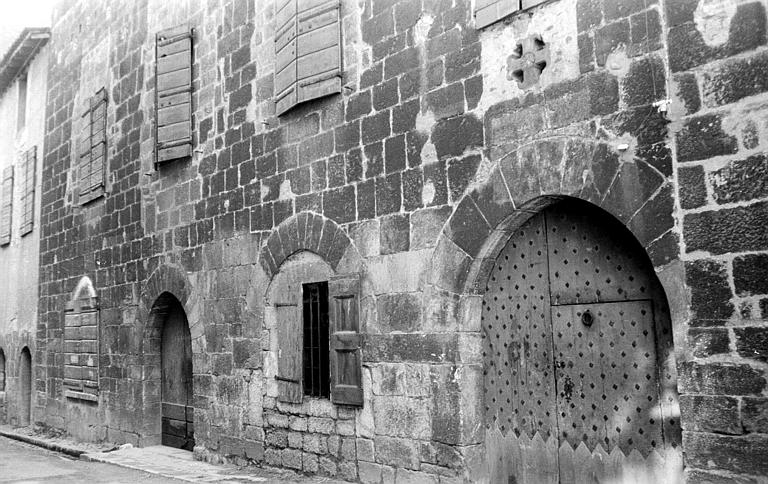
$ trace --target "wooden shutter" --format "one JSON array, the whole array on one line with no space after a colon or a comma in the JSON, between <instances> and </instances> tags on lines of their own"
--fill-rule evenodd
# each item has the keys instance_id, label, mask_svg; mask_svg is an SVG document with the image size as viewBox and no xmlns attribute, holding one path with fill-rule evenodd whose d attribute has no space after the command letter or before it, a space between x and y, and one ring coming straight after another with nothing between
<instances>
[{"instance_id":1,"label":"wooden shutter","mask_svg":"<svg viewBox=\"0 0 768 484\"><path fill-rule=\"evenodd\" d=\"M83 115L83 126L79 140L78 156L79 158L77 178L79 187L79 203L83 204L101 196L104 191L104 177L106 157L106 116L107 96L106 89L102 87L89 101L89 105Z\"/></svg>"},{"instance_id":2,"label":"wooden shutter","mask_svg":"<svg viewBox=\"0 0 768 484\"><path fill-rule=\"evenodd\" d=\"M283 402L300 403L302 399L302 334L301 315L297 303L284 303L275 305L278 348L278 365L276 378L278 382L278 400Z\"/></svg>"},{"instance_id":3,"label":"wooden shutter","mask_svg":"<svg viewBox=\"0 0 768 484\"><path fill-rule=\"evenodd\" d=\"M10 243L11 239L12 210L13 192L13 166L8 166L3 170L2 183L2 190L0 202L0 245L6 245Z\"/></svg>"},{"instance_id":4,"label":"wooden shutter","mask_svg":"<svg viewBox=\"0 0 768 484\"><path fill-rule=\"evenodd\" d=\"M475 6L475 16L476 28L483 28L519 10L520 10L520 0L477 0Z\"/></svg>"},{"instance_id":5,"label":"wooden shutter","mask_svg":"<svg viewBox=\"0 0 768 484\"><path fill-rule=\"evenodd\" d=\"M156 166L167 161L191 156L192 152L191 100L192 82L192 31L186 26L181 26L159 32L156 37Z\"/></svg>"},{"instance_id":6,"label":"wooden shutter","mask_svg":"<svg viewBox=\"0 0 768 484\"><path fill-rule=\"evenodd\" d=\"M331 398L334 403L358 406L363 406L362 372L361 363L361 341L359 315L360 281L357 274L336 277L329 281L330 325L331 330L330 345L331 389Z\"/></svg>"},{"instance_id":7,"label":"wooden shutter","mask_svg":"<svg viewBox=\"0 0 768 484\"><path fill-rule=\"evenodd\" d=\"M22 177L21 218L20 235L23 236L33 230L34 214L35 182L36 176L36 147L33 147L25 152L22 168Z\"/></svg>"},{"instance_id":8,"label":"wooden shutter","mask_svg":"<svg viewBox=\"0 0 768 484\"><path fill-rule=\"evenodd\" d=\"M277 4L275 46L276 57L275 78L276 114L281 114L297 104L341 91L341 56L340 5L339 0L279 0Z\"/></svg>"}]
</instances>

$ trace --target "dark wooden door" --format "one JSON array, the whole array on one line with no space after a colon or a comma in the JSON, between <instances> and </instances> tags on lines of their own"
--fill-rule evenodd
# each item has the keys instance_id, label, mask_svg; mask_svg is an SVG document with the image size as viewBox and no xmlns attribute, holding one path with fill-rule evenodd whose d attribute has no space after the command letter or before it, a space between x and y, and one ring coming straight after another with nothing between
<instances>
[{"instance_id":1,"label":"dark wooden door","mask_svg":"<svg viewBox=\"0 0 768 484\"><path fill-rule=\"evenodd\" d=\"M32 376L32 367L31 354L28 348L24 347L21 351L19 373L19 417L20 425L25 426L30 425L31 419Z\"/></svg>"},{"instance_id":2,"label":"dark wooden door","mask_svg":"<svg viewBox=\"0 0 768 484\"><path fill-rule=\"evenodd\" d=\"M193 384L191 338L187 321L183 308L177 301L169 305L166 319L163 327L161 344L162 384L162 444L173 447L192 450L194 446Z\"/></svg>"},{"instance_id":3,"label":"dark wooden door","mask_svg":"<svg viewBox=\"0 0 768 484\"><path fill-rule=\"evenodd\" d=\"M571 206L555 206L534 217L517 230L499 256L490 275L483 303L484 369L487 455L491 482L513 483L640 482L676 482L681 479L680 439L670 325L664 294L642 249L623 227L602 213L580 204Z\"/></svg>"}]
</instances>

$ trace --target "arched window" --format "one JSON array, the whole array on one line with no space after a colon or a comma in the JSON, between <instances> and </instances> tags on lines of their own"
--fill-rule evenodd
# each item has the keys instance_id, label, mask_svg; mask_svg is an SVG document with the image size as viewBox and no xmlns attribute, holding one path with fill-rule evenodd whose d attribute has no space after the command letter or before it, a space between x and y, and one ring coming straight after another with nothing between
<instances>
[{"instance_id":1,"label":"arched window","mask_svg":"<svg viewBox=\"0 0 768 484\"><path fill-rule=\"evenodd\" d=\"M64 344L65 359L64 364L64 391L66 398L98 402L99 375L98 361L99 357L99 319L98 298L89 277L83 277L78 284L65 311Z\"/></svg>"},{"instance_id":2,"label":"arched window","mask_svg":"<svg viewBox=\"0 0 768 484\"><path fill-rule=\"evenodd\" d=\"M5 392L5 380L6 370L5 357L4 353L2 349L0 349L0 392Z\"/></svg>"}]
</instances>

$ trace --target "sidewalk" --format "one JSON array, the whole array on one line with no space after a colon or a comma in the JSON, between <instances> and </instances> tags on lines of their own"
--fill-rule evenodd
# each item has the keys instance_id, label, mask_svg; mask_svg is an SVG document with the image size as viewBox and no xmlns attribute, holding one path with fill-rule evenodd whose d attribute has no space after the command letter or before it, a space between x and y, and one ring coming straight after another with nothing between
<instances>
[{"instance_id":1,"label":"sidewalk","mask_svg":"<svg viewBox=\"0 0 768 484\"><path fill-rule=\"evenodd\" d=\"M262 482L292 484L344 484L344 482L329 478L303 476L287 470L255 467L239 467L232 465L216 465L194 460L192 452L162 446L116 449L112 446L77 442L68 439L55 430L37 427L13 428L6 426L0 426L0 435L79 458L83 461L107 463L168 478L197 483L216 483L225 484Z\"/></svg>"}]
</instances>

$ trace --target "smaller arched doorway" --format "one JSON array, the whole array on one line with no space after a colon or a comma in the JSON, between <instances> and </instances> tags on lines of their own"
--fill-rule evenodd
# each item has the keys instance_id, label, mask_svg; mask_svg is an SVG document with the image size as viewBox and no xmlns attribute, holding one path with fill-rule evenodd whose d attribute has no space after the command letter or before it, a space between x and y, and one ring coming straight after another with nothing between
<instances>
[{"instance_id":1,"label":"smaller arched doorway","mask_svg":"<svg viewBox=\"0 0 768 484\"><path fill-rule=\"evenodd\" d=\"M5 355L2 349L0 347L0 392L5 392L6 388L6 364Z\"/></svg>"},{"instance_id":2,"label":"smaller arched doorway","mask_svg":"<svg viewBox=\"0 0 768 484\"><path fill-rule=\"evenodd\" d=\"M26 426L30 425L31 419L32 374L32 363L30 350L25 346L21 352L19 364L19 422L21 426Z\"/></svg>"},{"instance_id":3,"label":"smaller arched doorway","mask_svg":"<svg viewBox=\"0 0 768 484\"><path fill-rule=\"evenodd\" d=\"M193 381L191 337L185 310L182 305L175 296L166 292L159 296L152 308L152 314L161 328L160 350L161 362L161 444L168 446L192 451L194 446Z\"/></svg>"}]
</instances>

